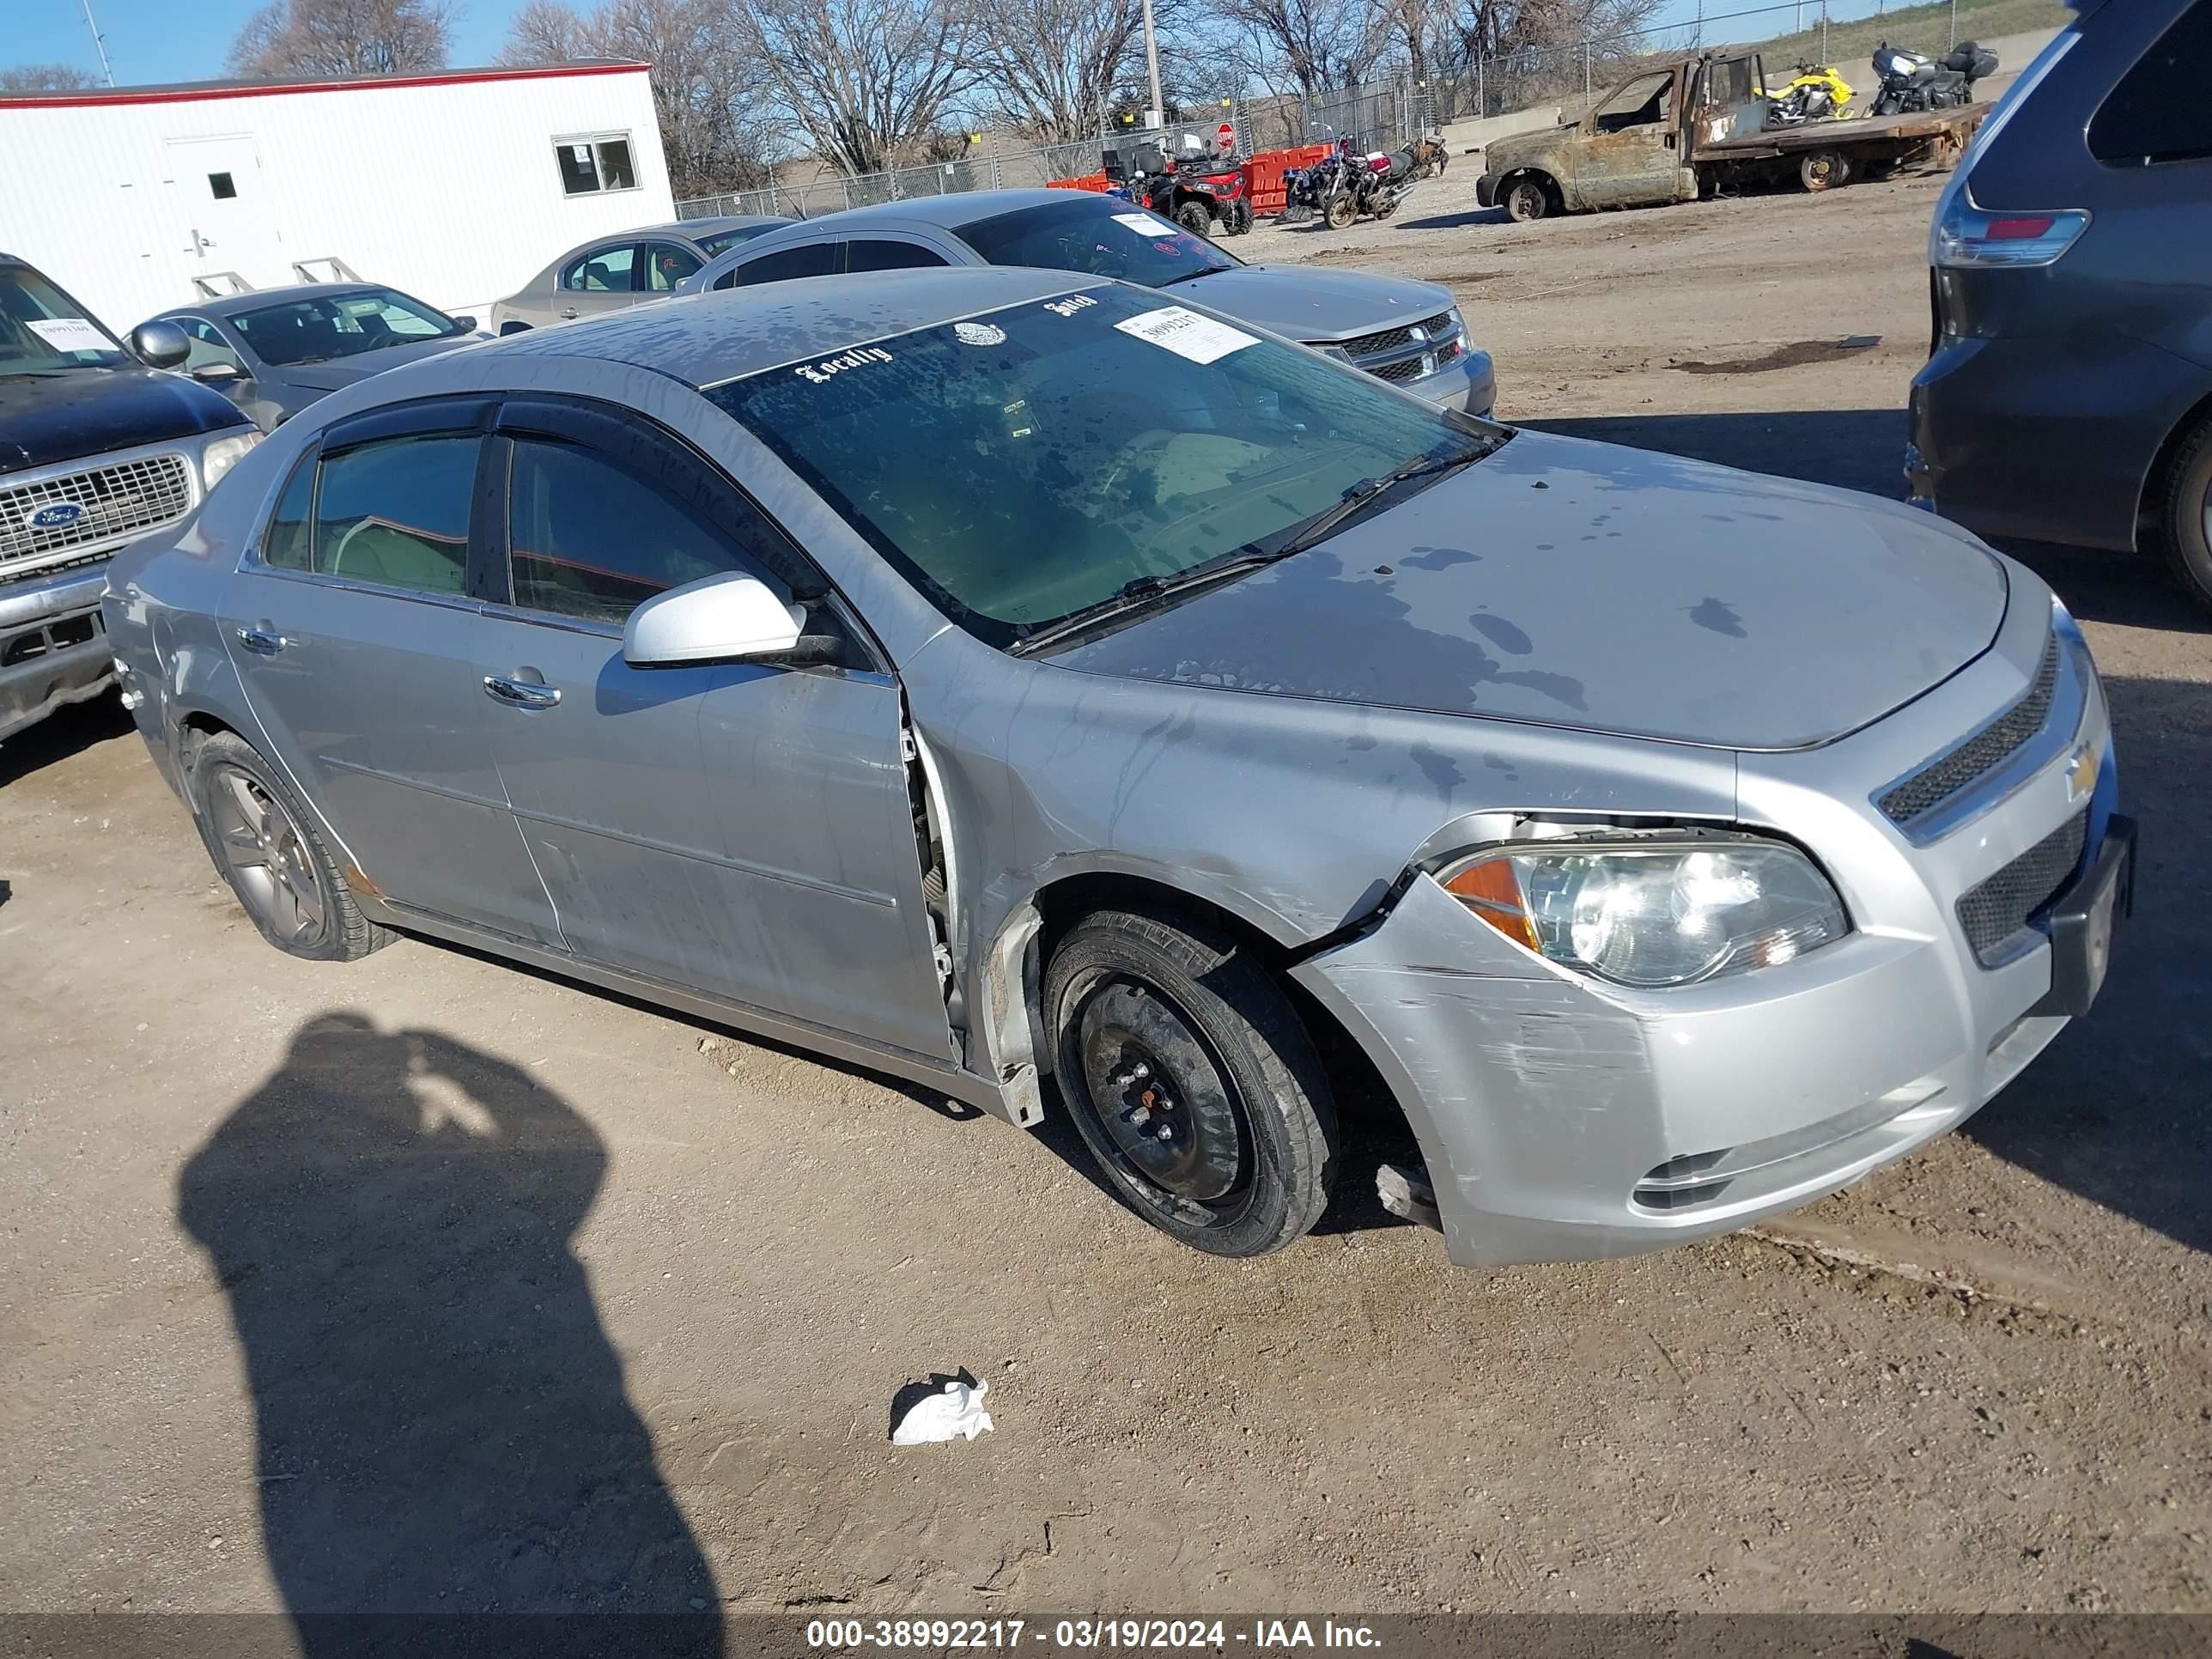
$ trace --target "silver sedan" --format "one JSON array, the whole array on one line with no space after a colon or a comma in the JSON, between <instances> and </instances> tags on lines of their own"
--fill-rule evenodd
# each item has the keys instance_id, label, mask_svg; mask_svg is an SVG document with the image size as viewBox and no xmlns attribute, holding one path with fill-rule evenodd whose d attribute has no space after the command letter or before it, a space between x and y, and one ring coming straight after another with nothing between
<instances>
[{"instance_id":1,"label":"silver sedan","mask_svg":"<svg viewBox=\"0 0 2212 1659\"><path fill-rule=\"evenodd\" d=\"M1474 421L1170 295L1052 271L999 269L804 281L447 353L330 395L241 459L191 525L118 558L105 607L133 715L237 897L273 945L313 960L356 958L403 932L459 943L919 1080L1023 1126L1065 1109L1127 1207L1180 1240L1230 1256L1279 1249L1314 1225L1340 1175L1340 1098L1401 1115L1422 1163L1378 1172L1410 1209L1425 1194L1462 1263L1618 1255L1736 1227L1856 1181L1976 1112L2097 996L2132 867L2102 690L2079 630L2038 578L1941 521L1870 498Z\"/></svg>"},{"instance_id":2,"label":"silver sedan","mask_svg":"<svg viewBox=\"0 0 2212 1659\"><path fill-rule=\"evenodd\" d=\"M639 228L599 238L567 251L512 295L494 303L489 323L493 332L503 335L607 313L669 295L712 258L750 240L793 222L774 216L732 216Z\"/></svg>"}]
</instances>

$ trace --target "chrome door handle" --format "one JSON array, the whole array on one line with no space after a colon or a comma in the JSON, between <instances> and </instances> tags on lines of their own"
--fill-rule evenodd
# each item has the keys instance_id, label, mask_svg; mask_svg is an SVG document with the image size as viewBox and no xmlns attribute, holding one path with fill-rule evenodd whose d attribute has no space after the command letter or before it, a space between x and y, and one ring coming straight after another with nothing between
<instances>
[{"instance_id":1,"label":"chrome door handle","mask_svg":"<svg viewBox=\"0 0 2212 1659\"><path fill-rule=\"evenodd\" d=\"M560 703L562 694L559 690L544 684L500 676L488 675L483 678L483 684L487 695L498 701L524 708L550 708Z\"/></svg>"},{"instance_id":2,"label":"chrome door handle","mask_svg":"<svg viewBox=\"0 0 2212 1659\"><path fill-rule=\"evenodd\" d=\"M560 315L566 319L573 319L578 318L579 311L574 307L568 307L562 310Z\"/></svg>"},{"instance_id":3,"label":"chrome door handle","mask_svg":"<svg viewBox=\"0 0 2212 1659\"><path fill-rule=\"evenodd\" d=\"M243 647L258 654L273 656L283 650L288 642L283 636L263 627L242 626L236 629L236 637Z\"/></svg>"}]
</instances>

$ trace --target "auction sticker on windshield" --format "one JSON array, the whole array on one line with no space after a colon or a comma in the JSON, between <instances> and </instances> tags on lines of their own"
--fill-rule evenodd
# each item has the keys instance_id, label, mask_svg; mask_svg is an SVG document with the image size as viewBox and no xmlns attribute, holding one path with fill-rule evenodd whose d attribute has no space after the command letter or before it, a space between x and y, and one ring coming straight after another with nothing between
<instances>
[{"instance_id":1,"label":"auction sticker on windshield","mask_svg":"<svg viewBox=\"0 0 2212 1659\"><path fill-rule=\"evenodd\" d=\"M27 326L51 347L58 351L108 351L113 349L107 339L95 326L82 319L27 319Z\"/></svg>"},{"instance_id":2,"label":"auction sticker on windshield","mask_svg":"<svg viewBox=\"0 0 2212 1659\"><path fill-rule=\"evenodd\" d=\"M1147 213L1130 212L1112 215L1115 221L1149 238L1164 234L1175 235L1177 228L1159 218Z\"/></svg>"},{"instance_id":3,"label":"auction sticker on windshield","mask_svg":"<svg viewBox=\"0 0 2212 1659\"><path fill-rule=\"evenodd\" d=\"M1169 306L1121 320L1114 325L1119 330L1201 364L1211 363L1235 351L1258 343L1258 337L1178 306Z\"/></svg>"}]
</instances>

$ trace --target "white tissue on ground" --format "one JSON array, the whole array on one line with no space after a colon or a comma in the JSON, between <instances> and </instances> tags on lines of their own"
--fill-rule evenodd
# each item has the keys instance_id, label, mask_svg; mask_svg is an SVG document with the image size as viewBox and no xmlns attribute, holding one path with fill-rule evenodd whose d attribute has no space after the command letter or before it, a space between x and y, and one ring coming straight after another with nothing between
<instances>
[{"instance_id":1,"label":"white tissue on ground","mask_svg":"<svg viewBox=\"0 0 2212 1659\"><path fill-rule=\"evenodd\" d=\"M969 1440L994 1427L990 1414L981 1407L988 1383L979 1380L972 1388L956 1380L947 1382L940 1394L927 1396L916 1402L894 1428L891 1437L894 1445L911 1445L947 1442L957 1437Z\"/></svg>"}]
</instances>

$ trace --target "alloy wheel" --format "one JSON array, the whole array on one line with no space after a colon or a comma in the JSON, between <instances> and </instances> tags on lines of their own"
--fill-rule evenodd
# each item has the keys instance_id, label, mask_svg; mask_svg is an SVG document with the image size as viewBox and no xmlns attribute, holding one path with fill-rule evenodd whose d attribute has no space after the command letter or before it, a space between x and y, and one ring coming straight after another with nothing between
<instances>
[{"instance_id":1,"label":"alloy wheel","mask_svg":"<svg viewBox=\"0 0 2212 1659\"><path fill-rule=\"evenodd\" d=\"M219 764L209 783L207 796L216 840L233 887L264 929L277 939L296 945L311 941L324 927L329 907L321 877L303 834L284 807L253 775L236 766Z\"/></svg>"}]
</instances>

